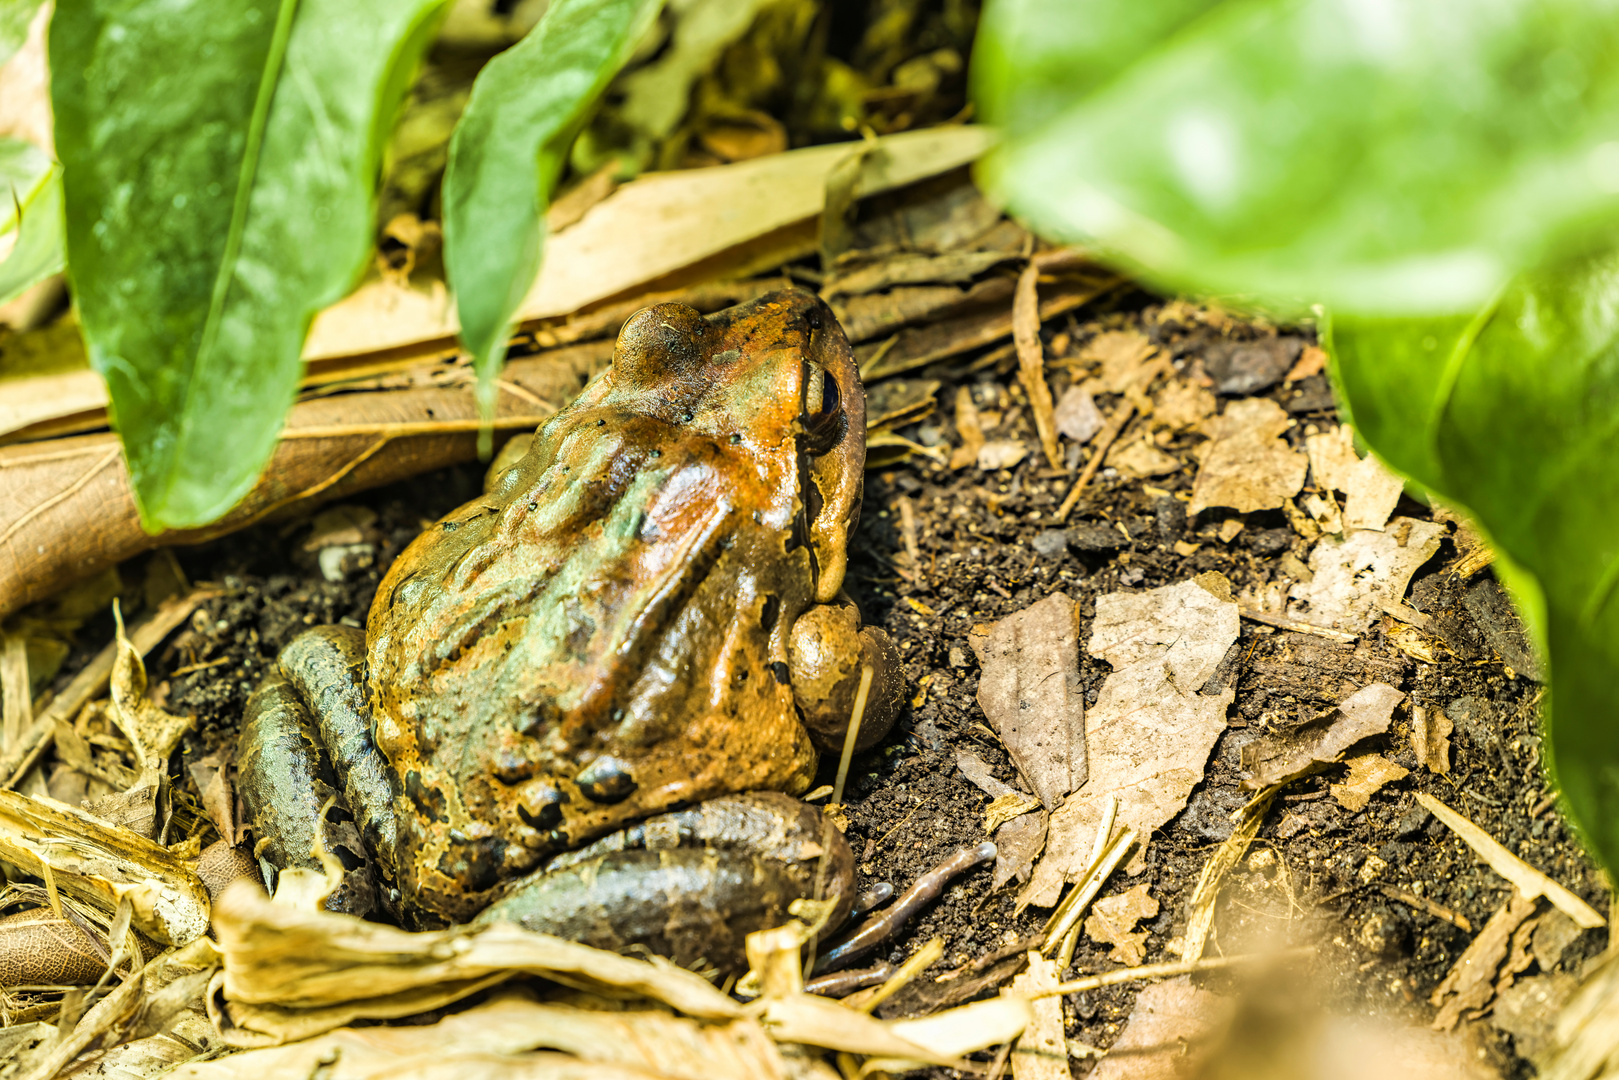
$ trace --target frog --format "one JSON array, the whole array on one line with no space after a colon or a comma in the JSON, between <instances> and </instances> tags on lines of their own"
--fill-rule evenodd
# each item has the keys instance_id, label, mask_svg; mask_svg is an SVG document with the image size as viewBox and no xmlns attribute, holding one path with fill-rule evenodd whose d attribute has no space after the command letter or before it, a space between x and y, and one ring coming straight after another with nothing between
<instances>
[{"instance_id":1,"label":"frog","mask_svg":"<svg viewBox=\"0 0 1619 1080\"><path fill-rule=\"evenodd\" d=\"M315 627L291 641L248 704L238 750L238 785L267 881L289 866L319 866L336 857L346 874L327 906L420 928L502 919L606 946L672 949L681 960L739 950L743 931L780 922L793 899L819 892L847 912L854 878L847 844L801 796L814 779L820 753L873 746L889 732L905 698L897 649L882 629L864 624L844 589L850 539L860 517L865 459L865 395L850 345L827 304L809 292L789 288L707 315L676 301L646 306L623 323L608 367L534 433L530 449L475 498L428 528L401 552L381 579L364 627Z\"/></svg>"}]
</instances>

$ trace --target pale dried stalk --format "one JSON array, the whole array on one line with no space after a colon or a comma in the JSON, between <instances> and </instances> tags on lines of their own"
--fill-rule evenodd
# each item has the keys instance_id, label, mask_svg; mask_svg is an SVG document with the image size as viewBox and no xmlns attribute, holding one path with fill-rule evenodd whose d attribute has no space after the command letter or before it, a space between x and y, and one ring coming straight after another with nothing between
<instances>
[{"instance_id":1,"label":"pale dried stalk","mask_svg":"<svg viewBox=\"0 0 1619 1080\"><path fill-rule=\"evenodd\" d=\"M1183 940L1182 957L1188 961L1200 960L1211 930L1220 887L1226 875L1240 862L1259 829L1265 814L1282 785L1270 785L1237 811L1234 830L1205 863L1189 906L1190 914Z\"/></svg>"},{"instance_id":2,"label":"pale dried stalk","mask_svg":"<svg viewBox=\"0 0 1619 1080\"><path fill-rule=\"evenodd\" d=\"M1040 269L1032 260L1020 274L1014 296L1013 319L1013 338L1019 361L1019 377L1028 396L1039 439L1050 466L1053 470L1062 467L1061 453L1058 445L1053 399L1044 374L1044 354L1039 334L1040 320L1037 285Z\"/></svg>"}]
</instances>

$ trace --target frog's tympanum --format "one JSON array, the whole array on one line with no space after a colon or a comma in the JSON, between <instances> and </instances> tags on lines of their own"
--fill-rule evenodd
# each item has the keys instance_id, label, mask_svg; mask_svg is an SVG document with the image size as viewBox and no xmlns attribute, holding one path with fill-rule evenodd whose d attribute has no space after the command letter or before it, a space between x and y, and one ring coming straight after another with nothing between
<instances>
[{"instance_id":1,"label":"frog's tympanum","mask_svg":"<svg viewBox=\"0 0 1619 1080\"><path fill-rule=\"evenodd\" d=\"M489 491L428 529L397 558L381 583L364 632L324 626L295 639L250 705L239 757L241 788L268 867L310 865L315 832L351 873L329 905L359 912L376 904L412 926L498 917L610 946L639 942L689 958L740 949L741 934L785 917L786 903L815 889L846 894L853 870L842 836L790 796L808 787L821 748L840 748L866 667L873 670L858 741L866 747L884 735L900 703L896 653L882 632L865 628L842 591L848 539L859 515L864 457L864 394L847 340L824 303L788 290L709 316L673 302L641 310L623 326L610 367L539 430L527 455L498 476Z\"/></svg>"}]
</instances>

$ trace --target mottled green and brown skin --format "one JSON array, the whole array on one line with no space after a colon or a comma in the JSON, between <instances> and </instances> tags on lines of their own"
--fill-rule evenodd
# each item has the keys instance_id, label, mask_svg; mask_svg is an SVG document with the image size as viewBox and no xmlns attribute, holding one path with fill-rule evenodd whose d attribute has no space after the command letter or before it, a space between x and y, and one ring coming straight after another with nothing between
<instances>
[{"instance_id":1,"label":"mottled green and brown skin","mask_svg":"<svg viewBox=\"0 0 1619 1080\"><path fill-rule=\"evenodd\" d=\"M540 429L527 456L499 476L488 493L447 516L400 554L381 584L366 629L365 656L375 742L391 775L396 838L380 872L396 884L403 915L414 922L465 921L554 855L671 808L754 789L795 793L807 787L817 760L807 720L824 746L838 743L864 664L877 671L861 742L868 745L890 725L900 700L894 651L881 632L864 629L841 592L848 538L858 518L864 457L864 395L848 344L826 306L808 293L788 290L708 317L677 303L646 308L623 326L611 368ZM360 832L377 830L363 811Z\"/></svg>"}]
</instances>

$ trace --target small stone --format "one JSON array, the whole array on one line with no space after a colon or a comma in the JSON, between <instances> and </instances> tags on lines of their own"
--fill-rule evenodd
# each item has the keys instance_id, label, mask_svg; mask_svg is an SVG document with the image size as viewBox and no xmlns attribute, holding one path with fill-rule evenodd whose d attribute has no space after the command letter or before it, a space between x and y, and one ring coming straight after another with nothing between
<instances>
[{"instance_id":1,"label":"small stone","mask_svg":"<svg viewBox=\"0 0 1619 1080\"><path fill-rule=\"evenodd\" d=\"M320 549L318 556L318 564L323 578L329 582L338 583L344 581L350 573L370 567L374 563L375 549L371 544L358 543L325 547Z\"/></svg>"},{"instance_id":2,"label":"small stone","mask_svg":"<svg viewBox=\"0 0 1619 1080\"><path fill-rule=\"evenodd\" d=\"M1067 538L1070 545L1079 551L1100 552L1113 551L1124 547L1126 543L1124 536L1114 527L1101 523L1088 522L1075 525L1068 530Z\"/></svg>"},{"instance_id":3,"label":"small stone","mask_svg":"<svg viewBox=\"0 0 1619 1080\"><path fill-rule=\"evenodd\" d=\"M1071 386L1060 398L1055 407L1055 418L1058 432L1079 444L1084 444L1094 437L1104 424L1104 419L1091 394L1077 386Z\"/></svg>"},{"instance_id":4,"label":"small stone","mask_svg":"<svg viewBox=\"0 0 1619 1080\"><path fill-rule=\"evenodd\" d=\"M1045 529L1034 538L1032 545L1037 553L1042 557L1048 559L1058 558L1065 553L1068 545L1068 535L1065 530L1057 529Z\"/></svg>"},{"instance_id":5,"label":"small stone","mask_svg":"<svg viewBox=\"0 0 1619 1080\"><path fill-rule=\"evenodd\" d=\"M1019 440L994 440L986 443L978 452L977 463L979 468L984 471L993 471L1011 468L1023 460L1028 451L1026 444Z\"/></svg>"},{"instance_id":6,"label":"small stone","mask_svg":"<svg viewBox=\"0 0 1619 1080\"><path fill-rule=\"evenodd\" d=\"M1430 812L1418 804L1414 804L1411 809L1396 820L1394 824L1394 834L1401 839L1408 839L1413 838L1420 834L1432 818Z\"/></svg>"},{"instance_id":7,"label":"small stone","mask_svg":"<svg viewBox=\"0 0 1619 1080\"><path fill-rule=\"evenodd\" d=\"M953 646L949 649L948 658L949 665L953 668L958 669L965 669L968 665L968 658L966 652L959 646Z\"/></svg>"},{"instance_id":8,"label":"small stone","mask_svg":"<svg viewBox=\"0 0 1619 1080\"><path fill-rule=\"evenodd\" d=\"M1363 864L1358 875L1359 881L1363 884L1369 883L1382 875L1389 865L1377 855L1369 855Z\"/></svg>"}]
</instances>

